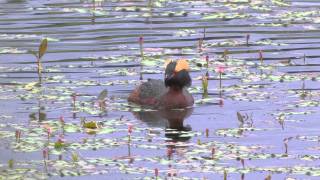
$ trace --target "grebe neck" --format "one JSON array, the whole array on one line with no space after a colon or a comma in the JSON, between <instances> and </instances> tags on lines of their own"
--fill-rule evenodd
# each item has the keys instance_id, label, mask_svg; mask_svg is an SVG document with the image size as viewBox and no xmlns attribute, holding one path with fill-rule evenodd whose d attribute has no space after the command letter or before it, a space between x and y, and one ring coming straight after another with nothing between
<instances>
[{"instance_id":1,"label":"grebe neck","mask_svg":"<svg viewBox=\"0 0 320 180\"><path fill-rule=\"evenodd\" d=\"M168 93L171 93L178 94L182 93L183 89L184 88L177 87L175 86L171 86L173 87L169 87Z\"/></svg>"}]
</instances>

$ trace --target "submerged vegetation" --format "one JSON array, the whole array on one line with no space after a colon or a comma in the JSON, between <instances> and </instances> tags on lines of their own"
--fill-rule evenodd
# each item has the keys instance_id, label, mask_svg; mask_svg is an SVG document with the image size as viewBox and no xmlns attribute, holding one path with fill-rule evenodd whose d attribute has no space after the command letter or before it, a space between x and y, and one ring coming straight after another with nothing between
<instances>
[{"instance_id":1,"label":"submerged vegetation","mask_svg":"<svg viewBox=\"0 0 320 180\"><path fill-rule=\"evenodd\" d=\"M1 29L0 34L0 105L0 179L47 179L51 177L91 176L95 178L110 179L304 179L320 176L318 123L320 99L319 84L319 43L320 3L315 1L300 1L268 0L264 1L232 0L199 1L183 0L110 1L96 0L69 1L55 0L35 3L30 1L10 1L0 2ZM189 90L196 101L193 109L162 112L128 103L127 96L135 86L149 78L163 79L164 64L169 59L188 59L193 83ZM30 49L39 49L35 53Z\"/></svg>"}]
</instances>

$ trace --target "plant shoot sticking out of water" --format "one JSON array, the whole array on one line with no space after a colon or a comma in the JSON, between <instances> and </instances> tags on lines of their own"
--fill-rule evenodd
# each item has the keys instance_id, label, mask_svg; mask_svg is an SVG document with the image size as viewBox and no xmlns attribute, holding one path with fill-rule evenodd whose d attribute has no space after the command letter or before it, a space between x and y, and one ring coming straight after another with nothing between
<instances>
[{"instance_id":1,"label":"plant shoot sticking out of water","mask_svg":"<svg viewBox=\"0 0 320 180\"><path fill-rule=\"evenodd\" d=\"M64 117L62 116L60 116L59 120L62 126L65 125Z\"/></svg>"},{"instance_id":2,"label":"plant shoot sticking out of water","mask_svg":"<svg viewBox=\"0 0 320 180\"><path fill-rule=\"evenodd\" d=\"M39 80L40 84L41 83L42 71L43 67L42 66L41 59L44 55L46 53L47 47L47 43L48 43L46 38L44 39L43 39L39 47L38 53L32 53L36 56L37 60L37 69Z\"/></svg>"},{"instance_id":3,"label":"plant shoot sticking out of water","mask_svg":"<svg viewBox=\"0 0 320 180\"><path fill-rule=\"evenodd\" d=\"M46 159L49 158L48 155L49 157L48 153L48 149L46 148L42 151L43 153L43 157L44 165L47 169L47 164Z\"/></svg>"},{"instance_id":4,"label":"plant shoot sticking out of water","mask_svg":"<svg viewBox=\"0 0 320 180\"><path fill-rule=\"evenodd\" d=\"M222 57L224 58L224 61L227 61L229 52L226 48L226 51L225 49Z\"/></svg>"},{"instance_id":5,"label":"plant shoot sticking out of water","mask_svg":"<svg viewBox=\"0 0 320 180\"><path fill-rule=\"evenodd\" d=\"M246 37L246 45L249 46L250 34L247 34Z\"/></svg>"},{"instance_id":6,"label":"plant shoot sticking out of water","mask_svg":"<svg viewBox=\"0 0 320 180\"><path fill-rule=\"evenodd\" d=\"M261 50L259 50L259 58L261 65L263 62L263 51Z\"/></svg>"},{"instance_id":7,"label":"plant shoot sticking out of water","mask_svg":"<svg viewBox=\"0 0 320 180\"><path fill-rule=\"evenodd\" d=\"M215 148L213 146L211 150L212 159L214 159L215 153Z\"/></svg>"},{"instance_id":8,"label":"plant shoot sticking out of water","mask_svg":"<svg viewBox=\"0 0 320 180\"><path fill-rule=\"evenodd\" d=\"M47 124L46 124L42 127L44 127L47 133L47 136L48 142L50 138L52 133L52 128Z\"/></svg>"},{"instance_id":9,"label":"plant shoot sticking out of water","mask_svg":"<svg viewBox=\"0 0 320 180\"><path fill-rule=\"evenodd\" d=\"M71 98L72 96L72 102L73 108L75 111L76 105L76 95L77 97L76 93L72 93Z\"/></svg>"},{"instance_id":10,"label":"plant shoot sticking out of water","mask_svg":"<svg viewBox=\"0 0 320 180\"><path fill-rule=\"evenodd\" d=\"M198 42L198 48L199 52L202 52L203 39L201 37Z\"/></svg>"},{"instance_id":11,"label":"plant shoot sticking out of water","mask_svg":"<svg viewBox=\"0 0 320 180\"><path fill-rule=\"evenodd\" d=\"M18 142L20 142L21 134L21 130L16 130L15 134L16 140L16 142L20 143Z\"/></svg>"},{"instance_id":12,"label":"plant shoot sticking out of water","mask_svg":"<svg viewBox=\"0 0 320 180\"><path fill-rule=\"evenodd\" d=\"M169 147L167 150L167 153L168 159L171 159L173 152L173 148Z\"/></svg>"},{"instance_id":13,"label":"plant shoot sticking out of water","mask_svg":"<svg viewBox=\"0 0 320 180\"><path fill-rule=\"evenodd\" d=\"M14 164L14 160L12 159L11 158L8 162L8 166L11 170L12 169Z\"/></svg>"},{"instance_id":14,"label":"plant shoot sticking out of water","mask_svg":"<svg viewBox=\"0 0 320 180\"><path fill-rule=\"evenodd\" d=\"M106 106L106 99L108 95L108 91L106 89L104 90L100 93L98 97L98 101L100 109L100 110L104 110Z\"/></svg>"},{"instance_id":15,"label":"plant shoot sticking out of water","mask_svg":"<svg viewBox=\"0 0 320 180\"><path fill-rule=\"evenodd\" d=\"M151 9L152 8L153 0L149 0L148 3L148 8Z\"/></svg>"},{"instance_id":16,"label":"plant shoot sticking out of water","mask_svg":"<svg viewBox=\"0 0 320 180\"><path fill-rule=\"evenodd\" d=\"M54 147L56 150L60 150L65 147L65 145L64 141L60 138L54 143Z\"/></svg>"},{"instance_id":17,"label":"plant shoot sticking out of water","mask_svg":"<svg viewBox=\"0 0 320 180\"><path fill-rule=\"evenodd\" d=\"M217 73L219 73L219 87L221 91L222 88L222 74L224 73L225 69L226 68L222 66L218 66L218 68L216 70Z\"/></svg>"},{"instance_id":18,"label":"plant shoot sticking out of water","mask_svg":"<svg viewBox=\"0 0 320 180\"><path fill-rule=\"evenodd\" d=\"M238 120L242 126L244 124L244 120L243 117L240 112L237 112L237 116Z\"/></svg>"},{"instance_id":19,"label":"plant shoot sticking out of water","mask_svg":"<svg viewBox=\"0 0 320 180\"><path fill-rule=\"evenodd\" d=\"M205 74L203 77L202 75L202 85L203 93L203 97L207 97L208 95L208 78Z\"/></svg>"},{"instance_id":20,"label":"plant shoot sticking out of water","mask_svg":"<svg viewBox=\"0 0 320 180\"><path fill-rule=\"evenodd\" d=\"M130 143L131 139L131 134L133 130L133 126L134 125L130 124L128 126L128 140Z\"/></svg>"},{"instance_id":21,"label":"plant shoot sticking out of water","mask_svg":"<svg viewBox=\"0 0 320 180\"><path fill-rule=\"evenodd\" d=\"M142 60L144 59L144 55L143 46L144 40L143 36L140 36L139 38L139 42L140 56Z\"/></svg>"},{"instance_id":22,"label":"plant shoot sticking out of water","mask_svg":"<svg viewBox=\"0 0 320 180\"><path fill-rule=\"evenodd\" d=\"M144 55L143 46L144 40L143 36L140 36L139 41L140 55L141 58L140 63L140 80L143 80L142 73L143 68L142 63L142 62L144 59Z\"/></svg>"},{"instance_id":23,"label":"plant shoot sticking out of water","mask_svg":"<svg viewBox=\"0 0 320 180\"><path fill-rule=\"evenodd\" d=\"M205 59L206 61L206 67L208 70L209 66L209 56L207 55Z\"/></svg>"},{"instance_id":24,"label":"plant shoot sticking out of water","mask_svg":"<svg viewBox=\"0 0 320 180\"><path fill-rule=\"evenodd\" d=\"M43 158L45 161L48 157L48 149L46 148L44 149L43 150Z\"/></svg>"},{"instance_id":25,"label":"plant shoot sticking out of water","mask_svg":"<svg viewBox=\"0 0 320 180\"><path fill-rule=\"evenodd\" d=\"M76 152L72 152L71 154L72 160L74 163L79 161L79 157L77 153Z\"/></svg>"},{"instance_id":26,"label":"plant shoot sticking out of water","mask_svg":"<svg viewBox=\"0 0 320 180\"><path fill-rule=\"evenodd\" d=\"M154 172L156 179L158 179L159 173L159 172L158 168L155 168Z\"/></svg>"}]
</instances>

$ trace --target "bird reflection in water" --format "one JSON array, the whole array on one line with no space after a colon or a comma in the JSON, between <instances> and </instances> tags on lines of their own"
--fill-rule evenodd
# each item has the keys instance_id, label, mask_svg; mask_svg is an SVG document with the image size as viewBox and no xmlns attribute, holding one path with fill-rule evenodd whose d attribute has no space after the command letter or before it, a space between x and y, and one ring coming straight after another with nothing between
<instances>
[{"instance_id":1,"label":"bird reflection in water","mask_svg":"<svg viewBox=\"0 0 320 180\"><path fill-rule=\"evenodd\" d=\"M165 128L165 136L173 141L186 141L190 139L190 137L188 136L182 136L187 132L192 130L192 128L188 125L184 125L184 120L189 117L192 113L193 112L193 108L186 108L182 109L164 109L156 111L146 111L132 112L136 118L146 123L148 126L153 127L160 127Z\"/></svg>"}]
</instances>

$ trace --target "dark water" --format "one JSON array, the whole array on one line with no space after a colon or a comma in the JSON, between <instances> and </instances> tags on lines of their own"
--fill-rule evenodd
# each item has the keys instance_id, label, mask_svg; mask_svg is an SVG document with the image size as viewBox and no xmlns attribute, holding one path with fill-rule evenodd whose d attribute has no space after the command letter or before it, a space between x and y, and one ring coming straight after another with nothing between
<instances>
[{"instance_id":1,"label":"dark water","mask_svg":"<svg viewBox=\"0 0 320 180\"><path fill-rule=\"evenodd\" d=\"M90 1L53 0L43 1L0 1L0 169L0 179L28 178L33 179L62 178L91 178L112 179L155 178L155 169L159 169L159 178L186 179L222 179L225 173L229 179L262 179L270 175L274 179L315 179L320 175L319 146L319 94L320 5L319 1L282 1L278 0L258 1L190 1L186 0L130 1L96 1L95 5ZM161 113L148 110L127 103L127 96L138 84L141 70L144 79L151 78L162 79L164 60L186 58L190 63L193 86L189 89L196 101L192 114L183 121L175 122L166 120ZM42 59L44 71L41 86L38 82L36 58L30 53L37 50L42 38L48 38L48 51ZM207 97L203 97L201 77L208 71L210 76ZM142 69L138 39L141 35L144 39L143 45L145 57ZM105 107L100 107L98 96L105 88L108 92ZM220 66L227 68L222 76L222 92L219 88L219 75L215 69ZM82 122L98 122L99 128L92 130L83 127ZM177 132L168 128L176 125L185 131ZM133 131L128 141L128 125L133 125ZM62 149L56 146L59 138L64 140ZM50 127L53 131L48 140L46 127ZM49 158L44 161L43 150L48 150ZM207 54L209 58L209 68L205 68ZM166 114L169 119L178 114ZM16 132L21 132L21 138L16 138ZM227 49L227 58L222 57ZM245 38L250 35L247 45ZM75 94L75 103L71 97ZM180 116L188 116L179 112ZM65 123L60 122L62 116Z\"/></svg>"}]
</instances>

